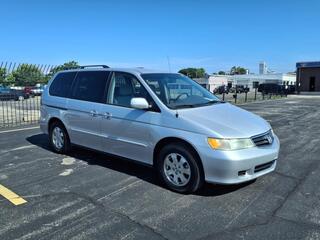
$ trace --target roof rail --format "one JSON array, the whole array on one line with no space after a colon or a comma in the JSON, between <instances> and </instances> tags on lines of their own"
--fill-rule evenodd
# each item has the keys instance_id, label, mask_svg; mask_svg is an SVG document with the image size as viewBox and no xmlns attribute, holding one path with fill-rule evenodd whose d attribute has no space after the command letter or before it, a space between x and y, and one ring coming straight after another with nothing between
<instances>
[{"instance_id":1,"label":"roof rail","mask_svg":"<svg viewBox=\"0 0 320 240\"><path fill-rule=\"evenodd\" d=\"M83 66L80 66L80 69L83 69L93 67L98 67L107 68L111 68L109 66L105 65L87 65Z\"/></svg>"}]
</instances>

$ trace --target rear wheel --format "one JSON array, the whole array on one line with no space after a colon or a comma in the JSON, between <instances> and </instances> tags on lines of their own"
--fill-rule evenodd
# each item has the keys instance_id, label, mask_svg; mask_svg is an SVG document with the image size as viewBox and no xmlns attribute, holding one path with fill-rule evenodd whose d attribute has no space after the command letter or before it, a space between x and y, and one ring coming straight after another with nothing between
<instances>
[{"instance_id":1,"label":"rear wheel","mask_svg":"<svg viewBox=\"0 0 320 240\"><path fill-rule=\"evenodd\" d=\"M193 151L189 150L187 146L183 144L171 144L162 148L159 153L157 161L157 167L160 178L165 185L169 188L175 191L182 193L190 193L194 192L200 188L204 182L200 166L199 161Z\"/></svg>"},{"instance_id":2,"label":"rear wheel","mask_svg":"<svg viewBox=\"0 0 320 240\"><path fill-rule=\"evenodd\" d=\"M49 134L50 142L51 146L55 152L63 154L67 153L70 149L70 142L68 134L65 128L62 123L58 122L55 122L51 124Z\"/></svg>"}]
</instances>

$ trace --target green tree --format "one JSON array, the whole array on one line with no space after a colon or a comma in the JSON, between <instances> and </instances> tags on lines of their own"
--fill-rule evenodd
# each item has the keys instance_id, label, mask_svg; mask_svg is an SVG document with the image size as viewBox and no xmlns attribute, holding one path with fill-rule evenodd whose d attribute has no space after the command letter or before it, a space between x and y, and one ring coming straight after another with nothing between
<instances>
[{"instance_id":1,"label":"green tree","mask_svg":"<svg viewBox=\"0 0 320 240\"><path fill-rule=\"evenodd\" d=\"M241 75L246 74L246 70L245 68L238 66L240 67L233 66L230 71L230 74L233 75Z\"/></svg>"},{"instance_id":2,"label":"green tree","mask_svg":"<svg viewBox=\"0 0 320 240\"><path fill-rule=\"evenodd\" d=\"M6 76L6 69L4 68L0 68L0 84L3 84L5 82Z\"/></svg>"},{"instance_id":3,"label":"green tree","mask_svg":"<svg viewBox=\"0 0 320 240\"><path fill-rule=\"evenodd\" d=\"M48 75L50 77L51 77L56 73L59 71L71 69L75 69L80 67L81 66L77 63L79 62L74 61L70 61L68 62L67 62L61 65L59 65L51 69Z\"/></svg>"},{"instance_id":4,"label":"green tree","mask_svg":"<svg viewBox=\"0 0 320 240\"><path fill-rule=\"evenodd\" d=\"M11 81L13 80L16 86L33 86L38 83L43 83L45 80L44 75L41 71L36 65L28 64L20 64L16 70L12 71L11 75L9 79Z\"/></svg>"},{"instance_id":5,"label":"green tree","mask_svg":"<svg viewBox=\"0 0 320 240\"><path fill-rule=\"evenodd\" d=\"M182 69L178 72L185 75L191 78L201 78L206 77L206 72L204 68L184 68L186 69Z\"/></svg>"},{"instance_id":6,"label":"green tree","mask_svg":"<svg viewBox=\"0 0 320 240\"><path fill-rule=\"evenodd\" d=\"M14 85L15 81L15 79L12 73L11 73L7 75L5 79L4 84L6 86L10 85Z\"/></svg>"},{"instance_id":7,"label":"green tree","mask_svg":"<svg viewBox=\"0 0 320 240\"><path fill-rule=\"evenodd\" d=\"M55 74L60 71L66 70L79 68L79 66L78 62L74 61L70 61L68 62L67 62L61 65L56 66L50 70L50 71L45 77L45 82L47 83L53 76Z\"/></svg>"},{"instance_id":8,"label":"green tree","mask_svg":"<svg viewBox=\"0 0 320 240\"><path fill-rule=\"evenodd\" d=\"M219 70L218 75L226 75L225 71L220 71Z\"/></svg>"}]
</instances>

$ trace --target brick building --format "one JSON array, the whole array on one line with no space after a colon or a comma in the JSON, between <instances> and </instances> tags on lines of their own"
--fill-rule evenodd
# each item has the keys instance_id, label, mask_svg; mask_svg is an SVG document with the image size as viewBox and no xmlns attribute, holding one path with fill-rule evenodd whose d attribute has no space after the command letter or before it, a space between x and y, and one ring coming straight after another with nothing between
<instances>
[{"instance_id":1,"label":"brick building","mask_svg":"<svg viewBox=\"0 0 320 240\"><path fill-rule=\"evenodd\" d=\"M297 70L297 81L296 81L298 92L303 93L319 93L320 95L320 62L299 62L296 64Z\"/></svg>"}]
</instances>

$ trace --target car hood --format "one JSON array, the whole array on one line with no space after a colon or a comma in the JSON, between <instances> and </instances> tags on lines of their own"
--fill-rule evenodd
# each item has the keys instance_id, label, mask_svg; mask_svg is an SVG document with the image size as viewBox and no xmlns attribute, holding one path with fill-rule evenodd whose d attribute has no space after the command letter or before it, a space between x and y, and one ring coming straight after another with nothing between
<instances>
[{"instance_id":1,"label":"car hood","mask_svg":"<svg viewBox=\"0 0 320 240\"><path fill-rule=\"evenodd\" d=\"M209 134L213 137L230 138L246 138L254 136L269 131L271 127L269 123L259 116L235 106L228 103L220 103L209 106L195 108L185 109L181 109L178 111L179 117L188 122L190 126L194 126L193 131Z\"/></svg>"}]
</instances>

